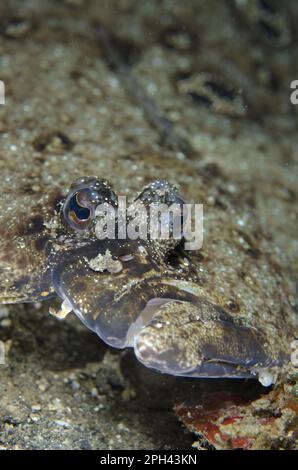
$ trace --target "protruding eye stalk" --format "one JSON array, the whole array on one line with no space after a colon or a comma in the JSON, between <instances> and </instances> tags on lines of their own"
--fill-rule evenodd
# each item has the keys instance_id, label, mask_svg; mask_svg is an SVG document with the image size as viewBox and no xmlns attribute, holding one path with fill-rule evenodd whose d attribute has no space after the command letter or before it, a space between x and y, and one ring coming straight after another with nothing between
<instances>
[{"instance_id":1,"label":"protruding eye stalk","mask_svg":"<svg viewBox=\"0 0 298 470\"><path fill-rule=\"evenodd\" d=\"M163 251L171 250L178 245L183 237L184 226L187 216L185 209L185 201L178 191L177 187L165 180L157 180L145 187L134 202L140 202L145 206L147 213L147 220L149 231L148 236L150 240L154 240ZM154 237L158 234L157 239ZM162 236L163 232L165 236Z\"/></svg>"},{"instance_id":2,"label":"protruding eye stalk","mask_svg":"<svg viewBox=\"0 0 298 470\"><path fill-rule=\"evenodd\" d=\"M140 200L146 205L154 203L163 203L169 205L169 206L174 203L182 204L186 203L182 197L179 193L177 187L172 184L166 180L155 180L144 188L143 189L136 199L136 200Z\"/></svg>"},{"instance_id":3,"label":"protruding eye stalk","mask_svg":"<svg viewBox=\"0 0 298 470\"><path fill-rule=\"evenodd\" d=\"M90 229L95 218L95 210L98 205L104 203L108 203L116 207L117 205L117 196L106 181L100 180L93 176L78 178L71 186L70 191L65 200L62 211L63 222L67 224L72 229L79 232L83 232Z\"/></svg>"}]
</instances>

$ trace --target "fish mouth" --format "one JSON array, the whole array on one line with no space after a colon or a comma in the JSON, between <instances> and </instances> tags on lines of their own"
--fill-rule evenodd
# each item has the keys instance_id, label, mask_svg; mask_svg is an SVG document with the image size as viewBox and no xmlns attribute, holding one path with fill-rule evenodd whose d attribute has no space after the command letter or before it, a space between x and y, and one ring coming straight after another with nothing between
<instances>
[{"instance_id":1,"label":"fish mouth","mask_svg":"<svg viewBox=\"0 0 298 470\"><path fill-rule=\"evenodd\" d=\"M141 276L147 274L146 266L139 266L140 274L137 269L134 257L117 252L118 260L123 259L124 269L114 273L115 263L112 267L112 272L107 269L96 271L90 267L90 262L99 256L103 257L107 250L107 245L96 243L92 246L84 247L70 253L63 254L53 265L52 274L52 284L56 293L67 306L68 310L72 310L86 327L96 333L107 345L120 349L133 346L134 338L145 324L150 321L158 306L153 307L154 302L150 302L146 308L149 292L142 292L144 286L146 291L146 282L142 285ZM158 305L165 303L165 298ZM148 263L148 271L150 271L150 263Z\"/></svg>"},{"instance_id":2,"label":"fish mouth","mask_svg":"<svg viewBox=\"0 0 298 470\"><path fill-rule=\"evenodd\" d=\"M64 303L65 302L69 307L69 311L73 311L78 318L87 328L93 332L103 341L108 345L114 348L121 349L126 348L128 345L126 339L126 337L122 334L118 336L113 335L111 326L111 324L109 328L105 328L100 321L101 313L98 309L96 319L91 315L86 315L83 309L79 308L70 296L65 293L59 286L55 289L57 293Z\"/></svg>"},{"instance_id":3,"label":"fish mouth","mask_svg":"<svg viewBox=\"0 0 298 470\"><path fill-rule=\"evenodd\" d=\"M140 311L134 320L130 322L113 321L112 315L109 315L110 319L109 321L102 320L106 313L117 309L123 318L127 318L126 312L121 309L121 304L117 305L113 305L112 299L106 299L106 303L97 308L96 315L92 314L86 314L84 307L79 304L71 294L71 292L65 284L64 273L68 271L61 270L61 266L53 270L53 284L57 294L68 306L68 311L72 310L83 324L97 335L100 339L113 348L122 349L130 347L134 348L140 333L151 321L154 315L162 305L174 300L170 298L156 298L150 299ZM129 305L133 305L132 300Z\"/></svg>"},{"instance_id":4,"label":"fish mouth","mask_svg":"<svg viewBox=\"0 0 298 470\"><path fill-rule=\"evenodd\" d=\"M137 359L145 366L167 374L186 377L209 378L255 378L259 371L274 366L279 367L286 358L274 357L265 345L264 336L254 328L239 324L220 307L204 298L170 284L152 269L143 268L142 275L135 276L135 260L127 258L127 268L113 273L106 270L97 272L90 268L90 262L100 252L102 257L107 248L97 245L84 247L61 258L52 271L52 284L57 294L76 315L87 328L94 332L109 346L120 349L133 348Z\"/></svg>"},{"instance_id":5,"label":"fish mouth","mask_svg":"<svg viewBox=\"0 0 298 470\"><path fill-rule=\"evenodd\" d=\"M184 364L182 367L177 358L177 351L174 349L165 351L161 354L157 354L154 348L154 342L147 342L143 340L143 336L146 332L146 328L150 325L156 313L163 306L174 301L170 298L153 298L148 301L146 305L126 331L122 330L120 335L115 336L115 330L111 324L109 328L104 327L98 320L100 313L96 320L83 314L82 310L76 306L72 299L58 287L57 292L62 299L67 302L82 323L108 345L116 349L132 348L138 361L148 368L168 375L195 378L235 378L239 379L248 378L256 378L258 374L257 369L247 368L240 365L225 361L207 360L196 366ZM266 385L271 385L272 381L268 373L269 381Z\"/></svg>"}]
</instances>

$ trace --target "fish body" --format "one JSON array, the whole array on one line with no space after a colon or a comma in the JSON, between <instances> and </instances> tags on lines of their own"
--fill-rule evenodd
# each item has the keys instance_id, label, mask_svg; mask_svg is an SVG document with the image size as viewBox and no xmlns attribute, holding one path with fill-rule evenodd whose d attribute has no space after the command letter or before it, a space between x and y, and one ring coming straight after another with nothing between
<instances>
[{"instance_id":1,"label":"fish body","mask_svg":"<svg viewBox=\"0 0 298 470\"><path fill-rule=\"evenodd\" d=\"M10 68L5 70L8 82L14 80L12 95L2 110L0 228L0 303L35 302L57 296L91 329L110 345L118 348L133 347L138 359L146 365L170 374L197 377L253 377L261 370L274 369L281 370L290 363L291 345L297 335L296 282L287 256L280 221L273 211L261 202L277 176L268 176L265 163L261 169L262 181L253 181L251 164L264 149L279 164L272 138L276 130L271 122L264 122L269 108L265 98L247 113L241 95L233 95L220 81L214 81L222 62L202 53L203 65L208 71L202 76L193 49L184 48L173 28L153 32L156 39L145 48L141 38L126 37L140 55L127 62L113 51L120 50L108 25L102 28L103 17L98 16L99 23L91 23L92 10L81 19L63 26L74 34L84 25L85 32L79 48L68 40L57 41L54 29L50 45L38 44L42 31L34 31ZM75 230L63 212L78 180L89 190L95 180L101 185L97 193L101 197L105 186L116 196L127 195L132 202L155 181L167 181L179 188L179 193L185 201L204 205L204 242L200 250L186 252L179 246L167 249L149 240L98 240L90 230ZM24 62L31 47L35 50L36 77L26 81L29 71ZM283 208L284 192L280 198L273 192L272 203ZM254 73L251 59L246 82L249 100L249 81ZM186 7L185 17L190 25L187 35L191 40L192 20ZM130 46L121 38L128 59ZM292 233L291 221L285 224L286 233ZM274 237L270 229L269 220L277 230ZM292 242L289 254L296 260ZM289 175L281 169L281 181ZM93 269L97 262L102 263L100 269ZM242 78L241 67L235 81ZM182 61L184 54L192 65ZM206 44L211 40L206 32ZM6 42L7 54L11 44ZM285 145L281 138L280 149Z\"/></svg>"}]
</instances>

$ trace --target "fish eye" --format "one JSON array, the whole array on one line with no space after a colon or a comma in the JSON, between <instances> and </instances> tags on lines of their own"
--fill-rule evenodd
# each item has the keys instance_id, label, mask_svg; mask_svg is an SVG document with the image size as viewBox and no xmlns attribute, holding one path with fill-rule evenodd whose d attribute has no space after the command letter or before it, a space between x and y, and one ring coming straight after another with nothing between
<instances>
[{"instance_id":1,"label":"fish eye","mask_svg":"<svg viewBox=\"0 0 298 470\"><path fill-rule=\"evenodd\" d=\"M62 222L78 232L83 232L91 228L92 223L95 219L95 212L98 205L102 203L108 203L117 208L117 196L116 194L105 180L101 180L94 176L87 176L76 179L72 184L64 202L61 212Z\"/></svg>"},{"instance_id":2,"label":"fish eye","mask_svg":"<svg viewBox=\"0 0 298 470\"><path fill-rule=\"evenodd\" d=\"M69 206L69 214L72 214L72 217L76 217L77 219L81 221L85 221L89 219L91 212L91 210L81 205L80 204L78 200L78 193L77 193L70 199Z\"/></svg>"},{"instance_id":3,"label":"fish eye","mask_svg":"<svg viewBox=\"0 0 298 470\"><path fill-rule=\"evenodd\" d=\"M184 207L185 203L184 199L180 194L177 187L165 180L156 180L145 187L135 200L136 201L141 201L149 212L149 215L151 205L161 204L167 207L164 212L160 214L158 222L158 232L161 232L163 226L168 227L168 233L169 237L167 239L163 239L157 242L162 247L169 250L178 245L180 240L184 235L184 229L187 217L187 214ZM176 206L176 211L169 210L173 204Z\"/></svg>"},{"instance_id":4,"label":"fish eye","mask_svg":"<svg viewBox=\"0 0 298 470\"><path fill-rule=\"evenodd\" d=\"M92 202L92 194L89 189L85 188L78 191L72 192L66 199L63 210L63 215L65 220L70 226L70 227L76 229L74 230L82 231L88 228L92 220L93 213Z\"/></svg>"}]
</instances>

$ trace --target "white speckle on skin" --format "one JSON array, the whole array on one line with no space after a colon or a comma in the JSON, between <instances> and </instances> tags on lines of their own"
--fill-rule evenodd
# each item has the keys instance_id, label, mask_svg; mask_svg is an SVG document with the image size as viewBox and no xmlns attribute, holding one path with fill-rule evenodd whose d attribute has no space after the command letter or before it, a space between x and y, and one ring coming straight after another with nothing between
<instances>
[{"instance_id":1,"label":"white speckle on skin","mask_svg":"<svg viewBox=\"0 0 298 470\"><path fill-rule=\"evenodd\" d=\"M61 309L58 311L51 307L50 306L49 313L59 319L64 319L72 310L72 306L68 300L65 300L62 302Z\"/></svg>"},{"instance_id":2,"label":"white speckle on skin","mask_svg":"<svg viewBox=\"0 0 298 470\"><path fill-rule=\"evenodd\" d=\"M277 372L271 369L258 367L255 367L251 369L253 373L257 374L259 382L265 387L268 387L275 383L277 379Z\"/></svg>"},{"instance_id":3,"label":"white speckle on skin","mask_svg":"<svg viewBox=\"0 0 298 470\"><path fill-rule=\"evenodd\" d=\"M141 245L141 246L138 247L138 251L142 254L148 255L147 254L147 252L145 248Z\"/></svg>"},{"instance_id":4,"label":"white speckle on skin","mask_svg":"<svg viewBox=\"0 0 298 470\"><path fill-rule=\"evenodd\" d=\"M129 255L125 255L120 257L121 261L122 261L126 262L134 259L134 256L131 254L127 254Z\"/></svg>"},{"instance_id":5,"label":"white speckle on skin","mask_svg":"<svg viewBox=\"0 0 298 470\"><path fill-rule=\"evenodd\" d=\"M86 259L86 261L88 265L93 271L100 272L108 271L113 274L119 273L123 268L123 266L120 260L114 259L113 258L111 252L107 249L104 255L100 254L99 254L94 258L90 260Z\"/></svg>"}]
</instances>

